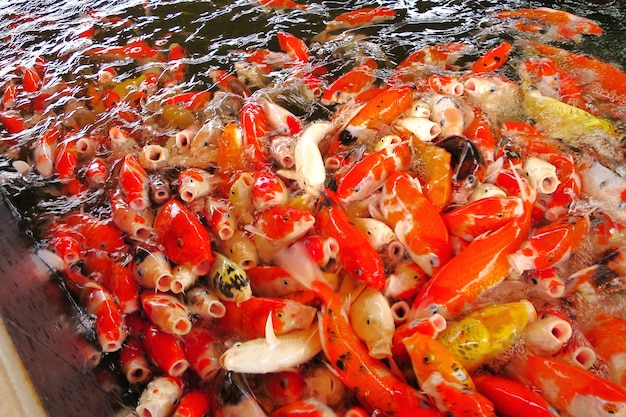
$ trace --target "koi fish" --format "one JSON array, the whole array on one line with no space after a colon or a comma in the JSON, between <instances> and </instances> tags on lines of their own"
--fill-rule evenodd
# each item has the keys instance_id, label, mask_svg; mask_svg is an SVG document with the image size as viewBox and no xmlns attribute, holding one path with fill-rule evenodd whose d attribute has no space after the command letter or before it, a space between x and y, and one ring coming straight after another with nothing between
<instances>
[{"instance_id":1,"label":"koi fish","mask_svg":"<svg viewBox=\"0 0 626 417\"><path fill-rule=\"evenodd\" d=\"M626 320L617 317L603 316L601 315L593 319L593 324L583 333L590 343L597 355L607 361L608 367L608 379L625 388L626 388L626 349L622 339L615 336L621 334L626 328Z\"/></svg>"},{"instance_id":2,"label":"koi fish","mask_svg":"<svg viewBox=\"0 0 626 417\"><path fill-rule=\"evenodd\" d=\"M372 86L376 78L376 70L378 67L375 60L368 58L365 62L342 75L333 81L324 91L320 99L321 103L327 106L335 104L343 104L353 99L365 90Z\"/></svg>"},{"instance_id":3,"label":"koi fish","mask_svg":"<svg viewBox=\"0 0 626 417\"><path fill-rule=\"evenodd\" d=\"M141 302L143 309L150 321L162 331L171 334L183 336L187 334L191 330L192 324L189 317L189 312L187 308L179 299L172 295L163 293L150 293L146 292L141 295Z\"/></svg>"},{"instance_id":4,"label":"koi fish","mask_svg":"<svg viewBox=\"0 0 626 417\"><path fill-rule=\"evenodd\" d=\"M470 71L474 73L484 73L493 71L503 66L507 62L513 46L508 42L504 42L493 47L472 64Z\"/></svg>"},{"instance_id":5,"label":"koi fish","mask_svg":"<svg viewBox=\"0 0 626 417\"><path fill-rule=\"evenodd\" d=\"M257 0L257 3L265 7L268 7L276 9L286 9L284 8L292 9L296 9L307 10L307 4L300 4L290 0Z\"/></svg>"},{"instance_id":6,"label":"koi fish","mask_svg":"<svg viewBox=\"0 0 626 417\"><path fill-rule=\"evenodd\" d=\"M452 353L465 369L472 371L482 364L493 359L510 347L515 340L520 337L525 328L538 316L532 303L526 299L521 301L487 306L474 311L458 321L448 322L447 328L439 335L438 340Z\"/></svg>"},{"instance_id":7,"label":"koi fish","mask_svg":"<svg viewBox=\"0 0 626 417\"><path fill-rule=\"evenodd\" d=\"M565 11L552 9L545 7L533 9L504 10L500 11L493 15L497 18L504 19L508 18L525 20L539 25L547 29L546 35L549 39L553 38L557 40L573 40L579 43L582 35L589 34L598 36L602 34L603 30L597 23L591 20ZM539 29L535 26L516 24L515 27L520 30L529 31L539 33Z\"/></svg>"},{"instance_id":8,"label":"koi fish","mask_svg":"<svg viewBox=\"0 0 626 417\"><path fill-rule=\"evenodd\" d=\"M220 366L229 371L260 374L285 371L307 362L322 350L317 326L311 326L307 329L298 330L277 336L273 331L271 315L267 317L265 337L238 343L225 351L220 357Z\"/></svg>"},{"instance_id":9,"label":"koi fish","mask_svg":"<svg viewBox=\"0 0 626 417\"><path fill-rule=\"evenodd\" d=\"M337 198L343 203L357 200L361 200L370 196L375 191L383 185L391 173L398 171L402 171L408 168L412 159L412 154L409 141L404 141L398 136L393 136L389 145L365 157L361 161L354 164L346 171L338 181L336 193Z\"/></svg>"},{"instance_id":10,"label":"koi fish","mask_svg":"<svg viewBox=\"0 0 626 417\"><path fill-rule=\"evenodd\" d=\"M391 416L407 415L418 412L425 416L438 416L439 413L426 397L409 385L399 380L381 361L370 356L368 350L361 340L355 335L345 314L342 300L324 281L323 273L308 255L302 244L296 244L277 252L274 257L275 263L287 271L303 285L316 293L324 301L319 321L319 336L324 353L340 380L368 412L372 413L376 412Z\"/></svg>"},{"instance_id":11,"label":"koi fish","mask_svg":"<svg viewBox=\"0 0 626 417\"><path fill-rule=\"evenodd\" d=\"M218 296L225 301L233 301L237 303L243 302L251 298L252 294L250 285L250 281L245 270L240 265L229 258L217 252L214 255L215 259L211 268L208 272L209 285L216 290Z\"/></svg>"},{"instance_id":12,"label":"koi fish","mask_svg":"<svg viewBox=\"0 0 626 417\"><path fill-rule=\"evenodd\" d=\"M330 201L322 202L316 216L316 226L322 237L335 239L339 248L336 258L342 268L358 282L362 282L375 289L382 290L385 283L384 265L380 256L368 241L366 236L353 224L348 215L341 206ZM328 189L325 193L332 193Z\"/></svg>"},{"instance_id":13,"label":"koi fish","mask_svg":"<svg viewBox=\"0 0 626 417\"><path fill-rule=\"evenodd\" d=\"M523 211L521 215L512 219L506 224L494 231L477 237L464 249L458 254L436 271L414 300L411 313L413 317L421 317L438 312L447 318L452 318L459 314L481 294L488 289L497 285L508 276L510 268L508 256L519 248L521 244L529 235L531 223L532 207L536 198L535 190L529 190L531 195L524 198Z\"/></svg>"},{"instance_id":14,"label":"koi fish","mask_svg":"<svg viewBox=\"0 0 626 417\"><path fill-rule=\"evenodd\" d=\"M148 175L134 154L128 154L123 159L119 174L119 185L123 193L125 198L132 209L140 211L147 209L150 203L149 196L149 182Z\"/></svg>"},{"instance_id":15,"label":"koi fish","mask_svg":"<svg viewBox=\"0 0 626 417\"><path fill-rule=\"evenodd\" d=\"M495 416L493 404L489 400L478 393L468 373L449 351L437 340L418 332L402 340L410 357L414 372L420 387L434 402L439 410L447 415Z\"/></svg>"},{"instance_id":16,"label":"koi fish","mask_svg":"<svg viewBox=\"0 0 626 417\"><path fill-rule=\"evenodd\" d=\"M157 241L163 248L164 255L179 265L187 263L193 265L195 273L202 275L208 273L214 261L211 245L210 236L206 228L194 213L176 199L170 198L157 212L153 225Z\"/></svg>"},{"instance_id":17,"label":"koi fish","mask_svg":"<svg viewBox=\"0 0 626 417\"><path fill-rule=\"evenodd\" d=\"M517 359L511 361L507 367L507 371L523 382L539 391L542 395L555 409L574 417L591 417L613 415L626 415L626 391L618 385L580 367L556 360L529 355L527 360Z\"/></svg>"},{"instance_id":18,"label":"koi fish","mask_svg":"<svg viewBox=\"0 0 626 417\"><path fill-rule=\"evenodd\" d=\"M428 199L423 195L419 181L402 171L390 175L384 185L380 204L380 208L385 220L408 250L411 258L416 263L429 275L447 263L452 255L448 231L438 211Z\"/></svg>"}]
</instances>

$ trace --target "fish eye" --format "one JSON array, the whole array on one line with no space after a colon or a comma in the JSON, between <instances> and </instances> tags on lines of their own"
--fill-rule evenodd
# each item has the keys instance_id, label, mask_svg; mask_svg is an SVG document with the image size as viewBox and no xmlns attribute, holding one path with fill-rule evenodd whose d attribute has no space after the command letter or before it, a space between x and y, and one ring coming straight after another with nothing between
<instances>
[{"instance_id":1,"label":"fish eye","mask_svg":"<svg viewBox=\"0 0 626 417\"><path fill-rule=\"evenodd\" d=\"M281 312L277 312L276 315L277 318L281 318L283 317L283 313Z\"/></svg>"},{"instance_id":2,"label":"fish eye","mask_svg":"<svg viewBox=\"0 0 626 417\"><path fill-rule=\"evenodd\" d=\"M354 272L357 276L361 276L363 273L362 269L358 268L354 270Z\"/></svg>"},{"instance_id":3,"label":"fish eye","mask_svg":"<svg viewBox=\"0 0 626 417\"><path fill-rule=\"evenodd\" d=\"M489 92L494 92L498 89L497 88L496 86L492 86L489 88Z\"/></svg>"},{"instance_id":4,"label":"fish eye","mask_svg":"<svg viewBox=\"0 0 626 417\"><path fill-rule=\"evenodd\" d=\"M426 364L432 363L434 362L436 358L434 354L432 352L428 352L424 355L423 359L423 363Z\"/></svg>"}]
</instances>

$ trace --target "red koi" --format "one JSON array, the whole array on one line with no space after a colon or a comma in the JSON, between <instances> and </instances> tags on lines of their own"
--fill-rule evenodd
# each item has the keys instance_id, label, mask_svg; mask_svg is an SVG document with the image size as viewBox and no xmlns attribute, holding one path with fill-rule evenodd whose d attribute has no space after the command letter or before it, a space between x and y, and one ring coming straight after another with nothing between
<instances>
[{"instance_id":1,"label":"red koi","mask_svg":"<svg viewBox=\"0 0 626 417\"><path fill-rule=\"evenodd\" d=\"M84 249L96 249L101 250L113 255L121 252L126 248L126 244L122 231L109 219L101 220L91 215L84 213L71 213L63 218L62 222L76 230L81 237L81 244Z\"/></svg>"},{"instance_id":2,"label":"red koi","mask_svg":"<svg viewBox=\"0 0 626 417\"><path fill-rule=\"evenodd\" d=\"M262 211L279 204L287 204L289 197L289 193L285 184L280 177L270 171L256 171L253 173L252 196L252 200L254 205L257 210Z\"/></svg>"},{"instance_id":3,"label":"red koi","mask_svg":"<svg viewBox=\"0 0 626 417\"><path fill-rule=\"evenodd\" d=\"M277 34L278 42L281 49L285 52L297 63L304 63L309 62L309 51L307 46L304 41L294 35L280 30Z\"/></svg>"},{"instance_id":4,"label":"red koi","mask_svg":"<svg viewBox=\"0 0 626 417\"><path fill-rule=\"evenodd\" d=\"M209 393L201 390L193 390L183 395L176 408L172 417L202 417L208 415L211 409Z\"/></svg>"},{"instance_id":5,"label":"red koi","mask_svg":"<svg viewBox=\"0 0 626 417\"><path fill-rule=\"evenodd\" d=\"M146 353L149 359L158 366L161 370L170 375L176 377L182 375L189 367L189 363L185 356L185 353L182 347L182 341L178 336L163 332L153 325L148 325L144 331L144 345Z\"/></svg>"},{"instance_id":6,"label":"red koi","mask_svg":"<svg viewBox=\"0 0 626 417\"><path fill-rule=\"evenodd\" d=\"M473 378L475 384L479 392L486 397L493 403L496 414L500 417L517 417L523 415L530 415L540 417L554 417L558 415L541 395L520 382L516 380L502 376L483 374Z\"/></svg>"},{"instance_id":7,"label":"red koi","mask_svg":"<svg viewBox=\"0 0 626 417\"><path fill-rule=\"evenodd\" d=\"M209 232L194 213L177 200L170 198L158 211L154 221L154 229L156 233L158 243L163 247L163 252L169 259L178 264L192 264L197 275L203 275L209 272L213 263L214 259L211 249L211 242Z\"/></svg>"},{"instance_id":8,"label":"red koi","mask_svg":"<svg viewBox=\"0 0 626 417\"><path fill-rule=\"evenodd\" d=\"M257 3L263 6L273 8L283 9L285 8L306 10L308 5L297 3L291 0L257 0Z\"/></svg>"},{"instance_id":9,"label":"red koi","mask_svg":"<svg viewBox=\"0 0 626 417\"><path fill-rule=\"evenodd\" d=\"M93 56L106 56L113 57L116 59L140 59L153 58L160 54L158 50L152 47L144 40L133 40L123 46L101 47L97 47L87 50L87 53Z\"/></svg>"},{"instance_id":10,"label":"red koi","mask_svg":"<svg viewBox=\"0 0 626 417\"><path fill-rule=\"evenodd\" d=\"M195 324L189 333L184 337L184 354L193 370L199 375L202 381L207 381L211 380L217 371L221 369L219 362L219 357L225 348L222 341L216 337L215 332L210 331L209 329L198 324Z\"/></svg>"},{"instance_id":11,"label":"red koi","mask_svg":"<svg viewBox=\"0 0 626 417\"><path fill-rule=\"evenodd\" d=\"M132 209L141 211L149 207L150 203L149 194L149 180L147 172L143 168L134 154L127 154L122 161L118 179L119 185L124 194L126 200Z\"/></svg>"},{"instance_id":12,"label":"red koi","mask_svg":"<svg viewBox=\"0 0 626 417\"><path fill-rule=\"evenodd\" d=\"M146 356L142 340L137 337L129 335L126 340L119 353L119 362L123 373L127 380L130 384L147 383L152 377L152 373L150 365Z\"/></svg>"},{"instance_id":13,"label":"red koi","mask_svg":"<svg viewBox=\"0 0 626 417\"><path fill-rule=\"evenodd\" d=\"M210 100L212 96L212 92L207 90L205 91L192 91L178 94L172 97L170 97L166 100L166 104L171 105L181 105L188 110L193 111L198 111L202 109Z\"/></svg>"},{"instance_id":14,"label":"red koi","mask_svg":"<svg viewBox=\"0 0 626 417\"><path fill-rule=\"evenodd\" d=\"M270 161L269 152L266 139L272 131L272 129L262 106L257 101L249 100L242 107L240 113L240 124L243 131L243 137L245 149L244 154L248 162L253 166L257 168L261 168L268 165Z\"/></svg>"},{"instance_id":15,"label":"red koi","mask_svg":"<svg viewBox=\"0 0 626 417\"><path fill-rule=\"evenodd\" d=\"M0 121L8 133L13 134L22 132L26 127L25 121L18 111L4 111L0 113Z\"/></svg>"},{"instance_id":16,"label":"red koi","mask_svg":"<svg viewBox=\"0 0 626 417\"><path fill-rule=\"evenodd\" d=\"M503 66L507 62L513 46L508 42L504 42L490 49L486 53L473 63L470 69L471 72L476 73L482 73L491 72Z\"/></svg>"},{"instance_id":17,"label":"red koi","mask_svg":"<svg viewBox=\"0 0 626 417\"><path fill-rule=\"evenodd\" d=\"M378 290L382 290L386 280L384 265L380 256L367 239L363 233L351 220L346 212L340 205L330 202L323 203L316 215L317 229L324 238L333 238L338 242L339 248L336 259L343 268L356 280Z\"/></svg>"},{"instance_id":18,"label":"red koi","mask_svg":"<svg viewBox=\"0 0 626 417\"><path fill-rule=\"evenodd\" d=\"M40 90L42 86L42 80L40 74L34 68L22 66L18 66L17 71L20 75L22 79L22 86L24 90L29 93L33 93Z\"/></svg>"}]
</instances>

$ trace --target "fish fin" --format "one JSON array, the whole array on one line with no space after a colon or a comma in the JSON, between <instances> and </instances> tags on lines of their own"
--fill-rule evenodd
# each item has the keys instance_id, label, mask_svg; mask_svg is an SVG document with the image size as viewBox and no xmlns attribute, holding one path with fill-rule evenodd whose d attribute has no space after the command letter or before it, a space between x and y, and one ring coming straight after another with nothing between
<instances>
[{"instance_id":1,"label":"fish fin","mask_svg":"<svg viewBox=\"0 0 626 417\"><path fill-rule=\"evenodd\" d=\"M269 313L268 316L266 323L265 330L265 337L268 344L272 347L276 346L278 342L277 336L276 335L274 331L272 317L272 313Z\"/></svg>"},{"instance_id":2,"label":"fish fin","mask_svg":"<svg viewBox=\"0 0 626 417\"><path fill-rule=\"evenodd\" d=\"M297 171L296 170L286 169L281 169L276 171L277 174L282 177L292 180L296 180L298 177Z\"/></svg>"}]
</instances>

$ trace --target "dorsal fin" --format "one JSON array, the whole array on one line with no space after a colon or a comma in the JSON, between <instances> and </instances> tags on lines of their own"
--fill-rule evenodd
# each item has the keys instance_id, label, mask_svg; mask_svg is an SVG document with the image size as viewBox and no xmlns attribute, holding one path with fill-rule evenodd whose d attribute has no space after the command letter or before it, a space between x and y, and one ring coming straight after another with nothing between
<instances>
[{"instance_id":1,"label":"dorsal fin","mask_svg":"<svg viewBox=\"0 0 626 417\"><path fill-rule=\"evenodd\" d=\"M273 326L272 313L270 312L267 319L265 327L265 337L267 342L270 346L274 346L277 344L278 340L274 331Z\"/></svg>"}]
</instances>

